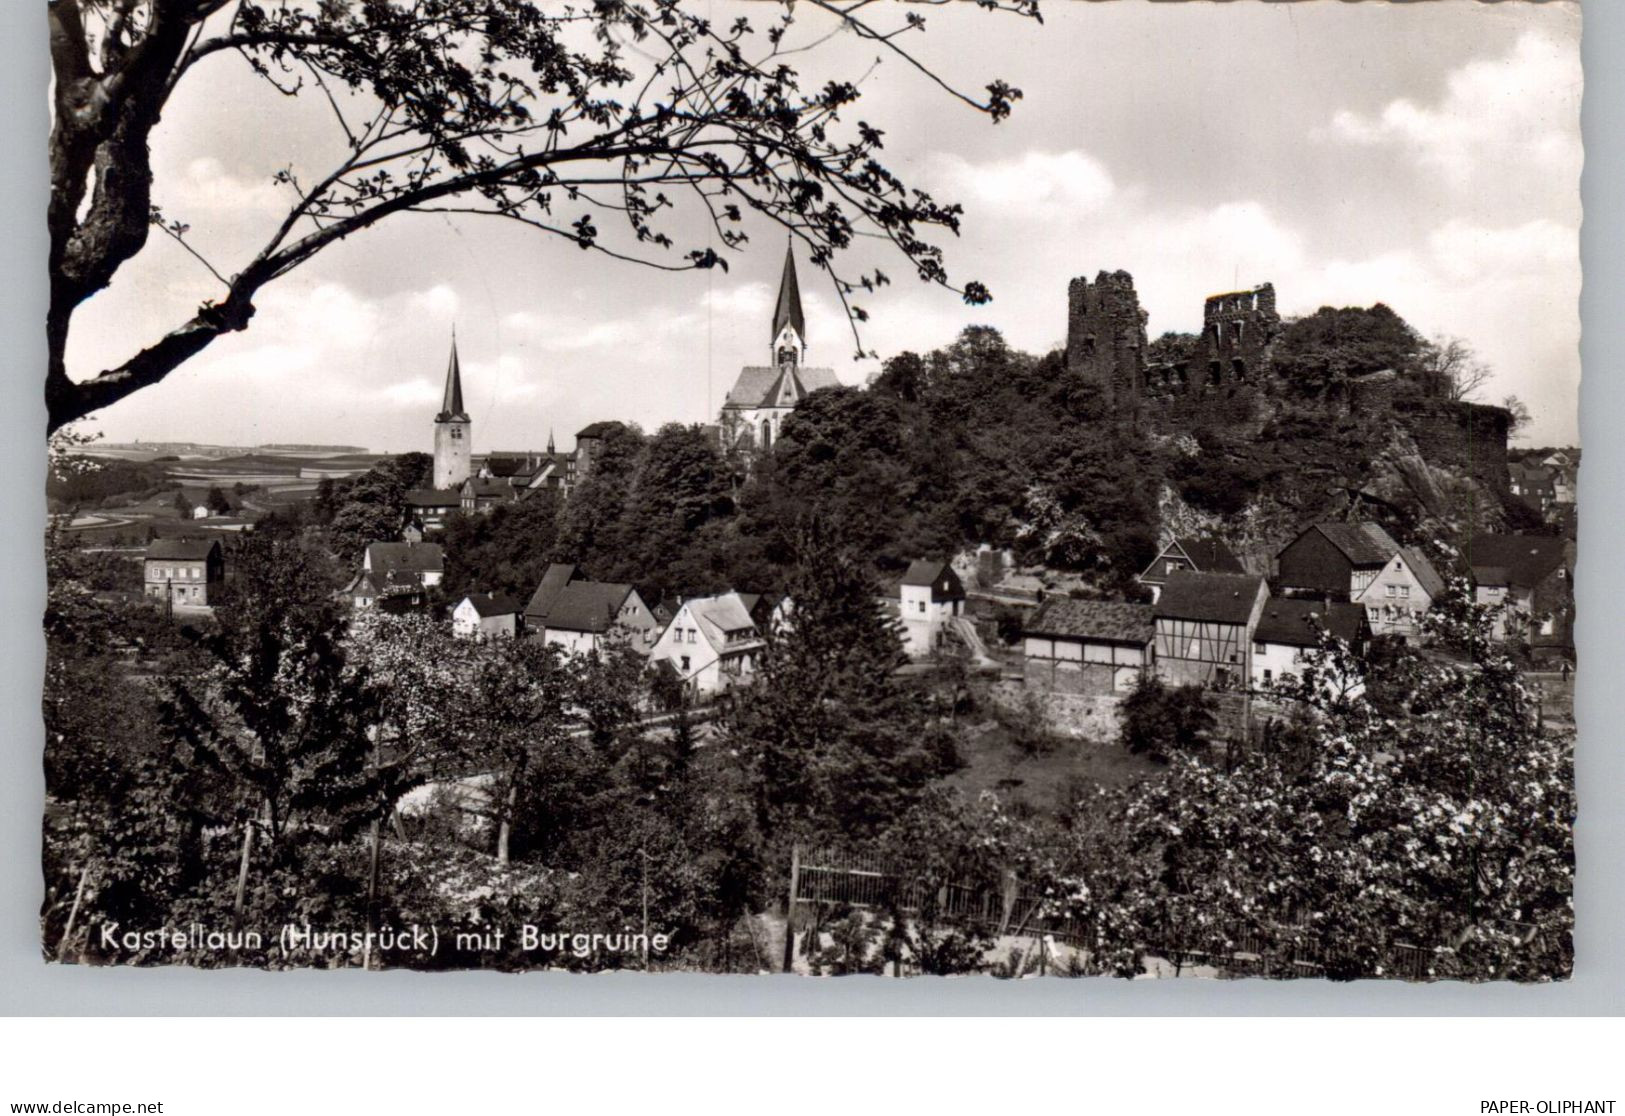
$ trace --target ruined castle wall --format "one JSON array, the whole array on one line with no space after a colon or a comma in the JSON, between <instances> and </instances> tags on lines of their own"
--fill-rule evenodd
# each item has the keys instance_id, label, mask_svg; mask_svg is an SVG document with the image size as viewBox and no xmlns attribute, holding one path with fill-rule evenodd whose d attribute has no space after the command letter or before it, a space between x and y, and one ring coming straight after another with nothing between
<instances>
[{"instance_id":1,"label":"ruined castle wall","mask_svg":"<svg viewBox=\"0 0 1625 1116\"><path fill-rule=\"evenodd\" d=\"M1068 323L1066 361L1068 369L1098 386L1109 407L1116 412L1137 416L1143 391L1147 315L1140 305L1131 275L1125 271L1100 272L1093 283L1082 277L1072 279L1068 288Z\"/></svg>"}]
</instances>

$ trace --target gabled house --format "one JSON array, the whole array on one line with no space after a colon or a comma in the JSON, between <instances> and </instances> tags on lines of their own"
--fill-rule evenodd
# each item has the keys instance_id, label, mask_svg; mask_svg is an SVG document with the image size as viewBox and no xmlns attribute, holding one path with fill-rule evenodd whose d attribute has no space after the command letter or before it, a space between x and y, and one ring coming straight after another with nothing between
<instances>
[{"instance_id":1,"label":"gabled house","mask_svg":"<svg viewBox=\"0 0 1625 1116\"><path fill-rule=\"evenodd\" d=\"M461 509L461 493L454 489L411 489L406 492L405 501L409 517L420 531L437 531L444 528L446 520Z\"/></svg>"},{"instance_id":2,"label":"gabled house","mask_svg":"<svg viewBox=\"0 0 1625 1116\"><path fill-rule=\"evenodd\" d=\"M949 623L964 613L966 594L962 581L947 560L915 559L909 566L899 584L898 592L899 612L904 628L904 647L911 657L924 657L936 650L946 640Z\"/></svg>"},{"instance_id":3,"label":"gabled house","mask_svg":"<svg viewBox=\"0 0 1625 1116\"><path fill-rule=\"evenodd\" d=\"M1153 609L1155 624L1154 654L1156 675L1171 685L1200 685L1230 689L1245 684L1251 675L1252 637L1269 595L1267 583L1259 576L1175 571L1171 573Z\"/></svg>"},{"instance_id":4,"label":"gabled house","mask_svg":"<svg viewBox=\"0 0 1625 1116\"><path fill-rule=\"evenodd\" d=\"M374 542L369 544L364 552L362 570L375 576L414 579L425 588L433 587L441 582L444 572L444 552L440 543L408 542Z\"/></svg>"},{"instance_id":5,"label":"gabled house","mask_svg":"<svg viewBox=\"0 0 1625 1116\"><path fill-rule=\"evenodd\" d=\"M1357 602L1365 607L1372 630L1376 635L1394 635L1413 642L1419 635L1421 618L1444 591L1444 582L1425 555L1414 548L1402 547L1380 525L1373 523L1316 523L1307 528L1277 555L1278 582L1285 597Z\"/></svg>"},{"instance_id":6,"label":"gabled house","mask_svg":"<svg viewBox=\"0 0 1625 1116\"><path fill-rule=\"evenodd\" d=\"M519 631L520 606L514 598L506 594L474 593L464 597L452 610L453 635L467 639L515 638Z\"/></svg>"},{"instance_id":7,"label":"gabled house","mask_svg":"<svg viewBox=\"0 0 1625 1116\"><path fill-rule=\"evenodd\" d=\"M650 654L651 664L666 663L684 685L697 694L714 694L749 681L761 651L767 645L740 594L731 592L711 597L695 598L683 602L655 644Z\"/></svg>"},{"instance_id":8,"label":"gabled house","mask_svg":"<svg viewBox=\"0 0 1625 1116\"><path fill-rule=\"evenodd\" d=\"M524 611L524 625L531 638L541 639L574 654L602 649L613 643L626 643L639 652L647 655L659 634L659 625L652 611L632 586L625 583L604 583L579 578L574 565L558 563L550 565Z\"/></svg>"},{"instance_id":9,"label":"gabled house","mask_svg":"<svg viewBox=\"0 0 1625 1116\"><path fill-rule=\"evenodd\" d=\"M1155 620L1152 606L1135 603L1052 598L1041 606L1024 627L1024 675L1027 686L1053 692L1083 694L1106 694L1131 690L1152 666Z\"/></svg>"},{"instance_id":10,"label":"gabled house","mask_svg":"<svg viewBox=\"0 0 1625 1116\"><path fill-rule=\"evenodd\" d=\"M444 571L443 549L439 544L416 541L400 542L376 542L369 544L364 553L362 569L343 591L353 607L362 609L376 607L395 612L415 610L424 607L428 600L427 590L441 582Z\"/></svg>"},{"instance_id":11,"label":"gabled house","mask_svg":"<svg viewBox=\"0 0 1625 1116\"><path fill-rule=\"evenodd\" d=\"M159 538L150 543L143 557L144 596L169 602L175 606L204 608L210 604L211 595L223 582L223 552L219 540L175 539Z\"/></svg>"},{"instance_id":12,"label":"gabled house","mask_svg":"<svg viewBox=\"0 0 1625 1116\"><path fill-rule=\"evenodd\" d=\"M466 515L486 513L499 504L518 499L519 492L505 479L475 476L467 479L459 490L460 510Z\"/></svg>"},{"instance_id":13,"label":"gabled house","mask_svg":"<svg viewBox=\"0 0 1625 1116\"><path fill-rule=\"evenodd\" d=\"M1472 574L1476 604L1505 607L1495 622L1495 634L1502 639L1510 634L1523 636L1534 647L1567 654L1572 652L1574 543L1562 538L1524 535L1484 534L1472 537L1463 552Z\"/></svg>"},{"instance_id":14,"label":"gabled house","mask_svg":"<svg viewBox=\"0 0 1625 1116\"><path fill-rule=\"evenodd\" d=\"M1323 633L1344 641L1358 654L1368 644L1372 633L1365 607L1349 602L1331 602L1273 597L1266 604L1255 630L1251 670L1252 685L1262 688L1299 675L1306 655L1320 647ZM1328 680L1329 685L1340 686L1340 680ZM1358 691L1350 687L1350 695Z\"/></svg>"},{"instance_id":15,"label":"gabled house","mask_svg":"<svg viewBox=\"0 0 1625 1116\"><path fill-rule=\"evenodd\" d=\"M1509 484L1511 493L1532 509L1544 515L1557 500L1557 474L1555 469L1544 465L1527 462L1513 462L1508 465Z\"/></svg>"},{"instance_id":16,"label":"gabled house","mask_svg":"<svg viewBox=\"0 0 1625 1116\"><path fill-rule=\"evenodd\" d=\"M1157 600L1170 573L1180 570L1205 573L1245 574L1246 569L1230 550L1223 540L1213 537L1188 536L1169 540L1137 580L1151 590L1153 603Z\"/></svg>"}]
</instances>

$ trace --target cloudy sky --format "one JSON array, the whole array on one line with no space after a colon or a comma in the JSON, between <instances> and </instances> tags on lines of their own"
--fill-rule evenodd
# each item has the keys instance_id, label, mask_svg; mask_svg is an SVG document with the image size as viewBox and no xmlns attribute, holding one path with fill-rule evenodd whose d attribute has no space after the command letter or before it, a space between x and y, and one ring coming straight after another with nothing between
<instances>
[{"instance_id":1,"label":"cloudy sky","mask_svg":"<svg viewBox=\"0 0 1625 1116\"><path fill-rule=\"evenodd\" d=\"M1424 333L1463 336L1496 371L1487 397L1516 393L1531 406L1536 445L1577 439L1581 75L1577 3L1155 4L1119 2L1046 6L1044 25L969 8L932 9L916 50L955 83L974 89L1002 77L1026 92L1011 119L995 127L894 63L867 77L859 116L886 129L888 163L907 180L965 206L964 235L947 245L952 276L986 282L996 301L971 309L947 291L902 279L868 299L864 344L884 355L945 345L967 324L993 324L1017 346L1041 353L1064 339L1066 280L1105 269L1132 271L1155 334L1199 328L1203 295L1272 280L1285 315L1385 300ZM222 340L163 382L108 409L90 423L109 439L349 443L385 450L427 449L454 324L477 450L540 447L554 430L563 449L587 421L616 418L645 425L710 420L741 364L763 363L784 238L764 226L727 272L664 274L619 263L501 222L408 214L340 245L260 293L251 329ZM270 93L237 59L218 54L176 98L154 138L155 200L223 272L240 266L288 204L271 175L290 164L307 180L330 165L336 139L323 106ZM79 315L69 357L77 377L116 363L182 321L215 282L174 243L159 238ZM857 384L878 364L853 361L851 335L826 285L803 267L811 359ZM800 58L804 71L852 76L869 68L875 49L838 34ZM828 32L804 5L800 35Z\"/></svg>"}]
</instances>

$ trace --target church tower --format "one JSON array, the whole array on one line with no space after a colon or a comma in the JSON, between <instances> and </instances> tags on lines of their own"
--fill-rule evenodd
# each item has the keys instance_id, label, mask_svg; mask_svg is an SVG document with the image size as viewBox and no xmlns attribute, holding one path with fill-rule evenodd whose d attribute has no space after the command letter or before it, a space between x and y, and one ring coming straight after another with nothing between
<instances>
[{"instance_id":1,"label":"church tower","mask_svg":"<svg viewBox=\"0 0 1625 1116\"><path fill-rule=\"evenodd\" d=\"M806 353L805 339L806 329L793 253L793 244L788 246L772 326L771 365L781 369L799 367L804 361Z\"/></svg>"},{"instance_id":2,"label":"church tower","mask_svg":"<svg viewBox=\"0 0 1625 1116\"><path fill-rule=\"evenodd\" d=\"M460 366L454 333L447 373L442 408L435 417L433 487L438 490L458 490L471 474L471 420L464 407L460 375Z\"/></svg>"}]
</instances>

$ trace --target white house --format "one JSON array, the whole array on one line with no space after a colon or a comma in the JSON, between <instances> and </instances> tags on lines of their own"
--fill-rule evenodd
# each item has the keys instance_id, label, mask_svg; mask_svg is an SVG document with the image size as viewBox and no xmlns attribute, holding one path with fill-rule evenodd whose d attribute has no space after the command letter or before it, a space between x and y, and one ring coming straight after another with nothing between
<instances>
[{"instance_id":1,"label":"white house","mask_svg":"<svg viewBox=\"0 0 1625 1116\"><path fill-rule=\"evenodd\" d=\"M1154 614L1151 605L1111 601L1088 601L1057 597L1046 601L1024 627L1024 678L1028 687L1051 692L1096 695L1132 690L1153 665Z\"/></svg>"},{"instance_id":2,"label":"white house","mask_svg":"<svg viewBox=\"0 0 1625 1116\"><path fill-rule=\"evenodd\" d=\"M392 577L414 581L426 589L441 583L444 570L444 551L439 543L409 542L374 542L369 544L364 553L362 571L380 579Z\"/></svg>"},{"instance_id":3,"label":"white house","mask_svg":"<svg viewBox=\"0 0 1625 1116\"><path fill-rule=\"evenodd\" d=\"M912 657L923 657L930 654L944 642L951 619L963 615L966 596L963 584L948 562L930 559L917 559L910 564L901 581L898 593L900 616L903 623L905 651Z\"/></svg>"},{"instance_id":4,"label":"white house","mask_svg":"<svg viewBox=\"0 0 1625 1116\"><path fill-rule=\"evenodd\" d=\"M517 600L506 594L475 593L465 596L452 611L453 633L459 638L472 639L514 638L518 633L519 607Z\"/></svg>"},{"instance_id":5,"label":"white house","mask_svg":"<svg viewBox=\"0 0 1625 1116\"><path fill-rule=\"evenodd\" d=\"M549 566L524 611L524 623L532 638L538 638L574 654L600 649L612 642L625 642L644 655L652 648L659 629L654 613L630 584L597 582L578 578L575 566L557 562Z\"/></svg>"},{"instance_id":6,"label":"white house","mask_svg":"<svg viewBox=\"0 0 1625 1116\"><path fill-rule=\"evenodd\" d=\"M656 642L650 656L651 664L664 660L686 685L698 694L712 694L749 681L765 643L740 594L731 592L712 597L696 598L683 602Z\"/></svg>"},{"instance_id":7,"label":"white house","mask_svg":"<svg viewBox=\"0 0 1625 1116\"><path fill-rule=\"evenodd\" d=\"M1251 670L1253 687L1262 688L1301 675L1305 656L1319 647L1323 631L1342 640L1356 650L1363 648L1371 635L1367 612L1361 605L1347 602L1327 602L1301 599L1271 598L1267 602L1255 629ZM1328 684L1343 689L1341 680L1329 679ZM1360 688L1351 684L1347 689L1352 697Z\"/></svg>"},{"instance_id":8,"label":"white house","mask_svg":"<svg viewBox=\"0 0 1625 1116\"><path fill-rule=\"evenodd\" d=\"M1411 547L1401 547L1379 524L1330 522L1312 524L1277 555L1278 580L1286 597L1353 601L1365 607L1373 633L1417 639L1421 619L1445 588L1444 581L1423 554Z\"/></svg>"}]
</instances>

